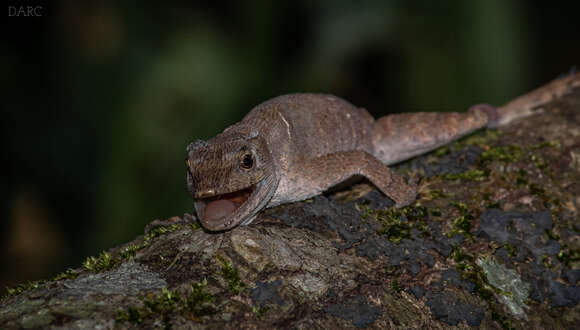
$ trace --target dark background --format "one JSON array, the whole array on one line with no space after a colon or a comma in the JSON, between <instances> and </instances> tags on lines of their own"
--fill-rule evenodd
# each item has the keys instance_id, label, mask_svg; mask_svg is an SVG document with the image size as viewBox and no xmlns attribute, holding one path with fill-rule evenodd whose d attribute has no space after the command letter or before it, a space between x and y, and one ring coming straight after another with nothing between
<instances>
[{"instance_id":1,"label":"dark background","mask_svg":"<svg viewBox=\"0 0 580 330\"><path fill-rule=\"evenodd\" d=\"M150 220L193 212L193 205L185 189L185 146L195 138L209 138L237 121L255 105L279 94L304 91L333 93L369 110L375 116L408 111L463 111L472 104L484 102L499 105L570 70L580 62L579 19L580 2L512 1L499 0L477 1L234 1L197 3L189 1L94 1L85 4L75 1L11 0L5 6L3 21L8 23L0 46L2 63L2 162L4 166L0 199L3 219L1 224L0 287L51 276L67 267L77 267L85 257L134 238ZM40 16L11 16L9 6L41 6Z\"/></svg>"}]
</instances>

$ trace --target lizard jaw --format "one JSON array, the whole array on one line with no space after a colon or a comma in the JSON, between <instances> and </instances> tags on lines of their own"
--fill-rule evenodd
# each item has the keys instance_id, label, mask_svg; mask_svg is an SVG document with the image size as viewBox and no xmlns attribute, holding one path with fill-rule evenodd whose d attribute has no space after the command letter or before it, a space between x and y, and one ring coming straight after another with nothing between
<instances>
[{"instance_id":1,"label":"lizard jaw","mask_svg":"<svg viewBox=\"0 0 580 330\"><path fill-rule=\"evenodd\" d=\"M228 229L238 224L244 223L248 220L246 215L251 215L255 212L244 210L247 202L254 197L255 193L262 187L264 180L247 188L228 193L202 198L195 199L194 204L199 218L205 228L214 231ZM243 213L247 213L245 216Z\"/></svg>"}]
</instances>

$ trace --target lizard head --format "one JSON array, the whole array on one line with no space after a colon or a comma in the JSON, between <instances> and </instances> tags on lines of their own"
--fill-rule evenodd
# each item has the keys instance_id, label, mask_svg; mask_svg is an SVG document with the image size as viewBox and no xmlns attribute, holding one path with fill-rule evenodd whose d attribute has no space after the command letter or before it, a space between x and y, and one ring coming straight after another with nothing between
<instances>
[{"instance_id":1,"label":"lizard head","mask_svg":"<svg viewBox=\"0 0 580 330\"><path fill-rule=\"evenodd\" d=\"M194 199L194 203L197 214L204 228L213 231L227 230L241 224L249 224L260 210L264 208L271 198L276 188L276 174L272 162L272 158L264 139L254 134L237 138L217 141L213 139L207 142L199 140L195 141L188 146L187 169L187 186Z\"/></svg>"}]
</instances>

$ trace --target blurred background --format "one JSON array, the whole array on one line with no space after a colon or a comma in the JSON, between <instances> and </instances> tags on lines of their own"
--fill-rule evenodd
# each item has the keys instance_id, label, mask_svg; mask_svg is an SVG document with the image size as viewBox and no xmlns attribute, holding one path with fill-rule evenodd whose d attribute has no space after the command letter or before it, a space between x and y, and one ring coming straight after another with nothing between
<instances>
[{"instance_id":1,"label":"blurred background","mask_svg":"<svg viewBox=\"0 0 580 330\"><path fill-rule=\"evenodd\" d=\"M148 222L194 211L185 187L185 148L192 139L211 137L242 118L255 105L277 95L301 91L333 93L369 110L375 116L408 111L463 111L473 104L484 102L499 105L570 70L580 63L578 1L560 6L542 1L475 0L471 1L252 1L197 2L189 1L71 1L9 0L3 21L8 22L1 44L3 106L1 119L3 178L0 200L2 212L0 258L0 288L33 279L47 278L67 268L79 266L84 258L139 236ZM34 12L20 11L20 6L34 6Z\"/></svg>"}]
</instances>

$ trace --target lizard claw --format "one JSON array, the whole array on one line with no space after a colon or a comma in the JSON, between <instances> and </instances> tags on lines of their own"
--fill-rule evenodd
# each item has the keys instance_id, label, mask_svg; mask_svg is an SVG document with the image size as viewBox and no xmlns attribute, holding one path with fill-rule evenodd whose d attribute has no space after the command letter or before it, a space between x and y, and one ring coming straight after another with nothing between
<instances>
[{"instance_id":1,"label":"lizard claw","mask_svg":"<svg viewBox=\"0 0 580 330\"><path fill-rule=\"evenodd\" d=\"M397 208L401 208L409 205L415 201L417 196L417 185L413 184L414 185L407 185L404 190L402 188L398 198L394 201L396 202L395 207Z\"/></svg>"}]
</instances>

